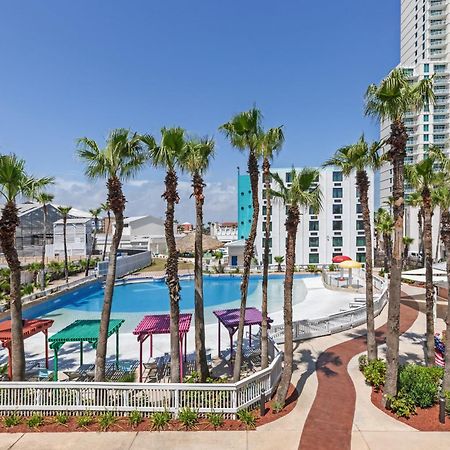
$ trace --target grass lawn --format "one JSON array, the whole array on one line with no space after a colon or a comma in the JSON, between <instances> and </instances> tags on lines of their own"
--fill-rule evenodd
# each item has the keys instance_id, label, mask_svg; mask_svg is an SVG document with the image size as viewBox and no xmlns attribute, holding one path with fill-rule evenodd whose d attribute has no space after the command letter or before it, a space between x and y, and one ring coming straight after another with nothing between
<instances>
[{"instance_id":1,"label":"grass lawn","mask_svg":"<svg viewBox=\"0 0 450 450\"><path fill-rule=\"evenodd\" d=\"M148 266L145 268L139 270L138 272L149 272L164 271L167 259L157 258L153 258L153 260L152 265ZM190 263L179 260L178 266L180 270L187 269L193 269L194 267L192 263Z\"/></svg>"}]
</instances>

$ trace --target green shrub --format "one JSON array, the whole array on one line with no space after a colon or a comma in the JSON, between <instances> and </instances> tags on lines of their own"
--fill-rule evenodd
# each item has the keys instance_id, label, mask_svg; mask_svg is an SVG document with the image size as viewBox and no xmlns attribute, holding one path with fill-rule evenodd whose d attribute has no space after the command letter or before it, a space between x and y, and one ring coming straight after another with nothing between
<instances>
[{"instance_id":1,"label":"green shrub","mask_svg":"<svg viewBox=\"0 0 450 450\"><path fill-rule=\"evenodd\" d=\"M98 421L100 428L101 431L106 431L113 425L117 422L117 417L111 412L107 412L99 416L99 420Z\"/></svg>"},{"instance_id":2,"label":"green shrub","mask_svg":"<svg viewBox=\"0 0 450 450\"><path fill-rule=\"evenodd\" d=\"M395 397L388 396L389 408L392 412L394 412L397 416L402 417L409 418L411 415L416 414L416 407L414 401L412 397L405 393L400 393Z\"/></svg>"},{"instance_id":3,"label":"green shrub","mask_svg":"<svg viewBox=\"0 0 450 450\"><path fill-rule=\"evenodd\" d=\"M136 373L134 372L129 372L125 373L118 378L117 382L134 383L136 379Z\"/></svg>"},{"instance_id":4,"label":"green shrub","mask_svg":"<svg viewBox=\"0 0 450 450\"><path fill-rule=\"evenodd\" d=\"M182 409L181 409L178 416L178 420L182 423L186 430L187 429L191 429L195 427L197 425L198 421L198 416L197 412L187 407Z\"/></svg>"},{"instance_id":5,"label":"green shrub","mask_svg":"<svg viewBox=\"0 0 450 450\"><path fill-rule=\"evenodd\" d=\"M330 264L328 267L328 270L332 272L336 271L338 270L338 266L334 264Z\"/></svg>"},{"instance_id":6,"label":"green shrub","mask_svg":"<svg viewBox=\"0 0 450 450\"><path fill-rule=\"evenodd\" d=\"M363 369L363 373L365 377L366 382L371 385L378 391L382 385L384 385L385 380L386 368L386 362L380 359L376 359L369 362L367 364Z\"/></svg>"},{"instance_id":7,"label":"green shrub","mask_svg":"<svg viewBox=\"0 0 450 450\"><path fill-rule=\"evenodd\" d=\"M247 428L254 429L256 426L256 417L250 412L244 409L239 411L238 410L237 416L240 421L244 424L245 424Z\"/></svg>"},{"instance_id":8,"label":"green shrub","mask_svg":"<svg viewBox=\"0 0 450 450\"><path fill-rule=\"evenodd\" d=\"M86 415L78 416L76 420L78 428L79 427L83 427L85 428L93 423L93 418L91 414L84 414Z\"/></svg>"},{"instance_id":9,"label":"green shrub","mask_svg":"<svg viewBox=\"0 0 450 450\"><path fill-rule=\"evenodd\" d=\"M152 429L157 430L159 431L164 429L167 426L171 419L171 413L167 411L161 411L163 412L159 412L153 413L150 420L151 422Z\"/></svg>"},{"instance_id":10,"label":"green shrub","mask_svg":"<svg viewBox=\"0 0 450 450\"><path fill-rule=\"evenodd\" d=\"M44 423L44 419L42 415L37 413L34 413L27 421L27 423L28 427L33 428L37 428L43 425Z\"/></svg>"},{"instance_id":11,"label":"green shrub","mask_svg":"<svg viewBox=\"0 0 450 450\"><path fill-rule=\"evenodd\" d=\"M443 394L446 400L446 412L450 417L450 391L445 391Z\"/></svg>"},{"instance_id":12,"label":"green shrub","mask_svg":"<svg viewBox=\"0 0 450 450\"><path fill-rule=\"evenodd\" d=\"M362 373L363 372L368 363L368 359L366 354L361 354L358 359L359 369Z\"/></svg>"},{"instance_id":13,"label":"green shrub","mask_svg":"<svg viewBox=\"0 0 450 450\"><path fill-rule=\"evenodd\" d=\"M414 402L415 405L424 408L429 407L436 403L438 396L440 380L444 369L432 367L428 367L412 364L407 364L399 368L399 376L398 391L403 394L407 394Z\"/></svg>"},{"instance_id":14,"label":"green shrub","mask_svg":"<svg viewBox=\"0 0 450 450\"><path fill-rule=\"evenodd\" d=\"M207 416L208 421L209 421L214 428L215 429L220 428L224 423L224 418L222 413L208 413Z\"/></svg>"},{"instance_id":15,"label":"green shrub","mask_svg":"<svg viewBox=\"0 0 450 450\"><path fill-rule=\"evenodd\" d=\"M22 421L21 417L16 414L11 414L13 415L7 416L4 419L4 423L5 427L9 428L13 426L19 425Z\"/></svg>"},{"instance_id":16,"label":"green shrub","mask_svg":"<svg viewBox=\"0 0 450 450\"><path fill-rule=\"evenodd\" d=\"M66 425L69 420L69 416L67 414L61 413L56 415L55 420L56 423L62 425Z\"/></svg>"},{"instance_id":17,"label":"green shrub","mask_svg":"<svg viewBox=\"0 0 450 450\"><path fill-rule=\"evenodd\" d=\"M284 408L284 404L281 402L274 401L271 406L273 411L276 413L280 413L283 409Z\"/></svg>"},{"instance_id":18,"label":"green shrub","mask_svg":"<svg viewBox=\"0 0 450 450\"><path fill-rule=\"evenodd\" d=\"M129 416L128 419L129 423L133 428L137 426L143 421L143 417L141 412L139 411L132 411Z\"/></svg>"}]
</instances>

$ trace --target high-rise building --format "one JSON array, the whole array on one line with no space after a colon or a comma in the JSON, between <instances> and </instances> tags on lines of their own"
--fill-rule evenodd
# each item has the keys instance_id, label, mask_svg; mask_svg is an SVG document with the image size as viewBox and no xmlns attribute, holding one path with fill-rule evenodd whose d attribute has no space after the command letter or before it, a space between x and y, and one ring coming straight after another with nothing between
<instances>
[{"instance_id":1,"label":"high-rise building","mask_svg":"<svg viewBox=\"0 0 450 450\"><path fill-rule=\"evenodd\" d=\"M450 0L401 0L401 36L400 41L401 47L399 67L403 68L405 72L412 81L416 81L434 76L434 90L436 98L435 105L425 105L422 111L407 114L404 120L408 135L405 163L414 163L426 157L430 145L438 146L447 153L449 152L449 128L450 124L449 107L450 44L448 21L447 17L450 12ZM405 234L415 239L409 250L417 252L419 243L417 219L417 209L406 206L405 215ZM392 193L392 169L390 164L386 164L380 172L380 199L381 203L387 202ZM381 123L381 138L388 137L390 129L389 123ZM434 235L436 240L437 230L438 214L435 214ZM405 192L407 196L411 191L410 186L405 185Z\"/></svg>"},{"instance_id":2,"label":"high-rise building","mask_svg":"<svg viewBox=\"0 0 450 450\"><path fill-rule=\"evenodd\" d=\"M252 201L252 193L251 189L250 178L248 174L241 175L238 170L238 231L237 240L247 239L250 231L252 219L253 210Z\"/></svg>"}]
</instances>

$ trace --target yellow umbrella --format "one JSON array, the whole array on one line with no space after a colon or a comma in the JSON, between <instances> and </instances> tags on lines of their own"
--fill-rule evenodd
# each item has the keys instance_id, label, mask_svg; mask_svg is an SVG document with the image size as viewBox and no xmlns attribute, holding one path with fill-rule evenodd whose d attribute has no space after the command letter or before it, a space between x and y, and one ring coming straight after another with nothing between
<instances>
[{"instance_id":1,"label":"yellow umbrella","mask_svg":"<svg viewBox=\"0 0 450 450\"><path fill-rule=\"evenodd\" d=\"M356 261L352 260L347 260L340 263L339 262L339 267L343 269L348 269L349 271L349 277L348 284L351 288L352 284L352 269L360 269L362 266L362 264Z\"/></svg>"}]
</instances>

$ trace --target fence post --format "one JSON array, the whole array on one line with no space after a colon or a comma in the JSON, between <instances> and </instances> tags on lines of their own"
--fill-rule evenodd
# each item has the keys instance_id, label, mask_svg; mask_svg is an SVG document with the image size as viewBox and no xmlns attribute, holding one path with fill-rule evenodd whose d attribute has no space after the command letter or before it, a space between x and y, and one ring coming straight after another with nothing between
<instances>
[{"instance_id":1,"label":"fence post","mask_svg":"<svg viewBox=\"0 0 450 450\"><path fill-rule=\"evenodd\" d=\"M176 388L174 392L175 396L174 401L175 414L175 418L177 418L179 413L179 394L180 392L178 388Z\"/></svg>"},{"instance_id":2,"label":"fence post","mask_svg":"<svg viewBox=\"0 0 450 450\"><path fill-rule=\"evenodd\" d=\"M443 424L445 423L446 409L446 398L441 396L439 399L439 422Z\"/></svg>"},{"instance_id":3,"label":"fence post","mask_svg":"<svg viewBox=\"0 0 450 450\"><path fill-rule=\"evenodd\" d=\"M260 414L261 416L265 416L266 412L265 404L266 400L266 397L264 389L261 393L260 404Z\"/></svg>"}]
</instances>

